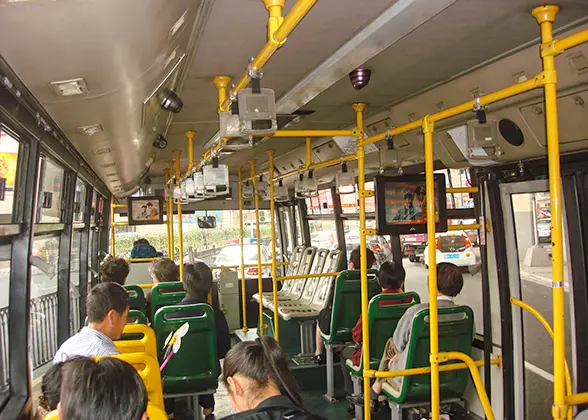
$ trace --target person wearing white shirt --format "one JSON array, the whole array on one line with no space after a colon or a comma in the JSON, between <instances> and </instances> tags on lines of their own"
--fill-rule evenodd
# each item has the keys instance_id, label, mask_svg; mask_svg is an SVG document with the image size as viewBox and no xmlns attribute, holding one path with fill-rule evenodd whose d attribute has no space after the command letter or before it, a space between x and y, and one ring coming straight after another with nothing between
<instances>
[{"instance_id":1,"label":"person wearing white shirt","mask_svg":"<svg viewBox=\"0 0 588 420\"><path fill-rule=\"evenodd\" d=\"M121 285L111 282L97 284L91 291L87 299L88 326L64 342L56 353L53 360L54 364L65 361L76 356L109 356L119 354L112 340L119 339L126 324L129 310L129 300L127 292Z\"/></svg>"}]
</instances>

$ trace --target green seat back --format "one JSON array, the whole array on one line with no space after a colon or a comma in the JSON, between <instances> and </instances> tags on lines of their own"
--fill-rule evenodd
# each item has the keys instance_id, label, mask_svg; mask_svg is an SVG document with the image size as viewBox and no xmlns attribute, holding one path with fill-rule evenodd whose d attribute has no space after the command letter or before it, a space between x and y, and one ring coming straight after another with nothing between
<instances>
[{"instance_id":1,"label":"green seat back","mask_svg":"<svg viewBox=\"0 0 588 420\"><path fill-rule=\"evenodd\" d=\"M471 354L473 338L474 315L472 309L466 306L438 308L439 320L439 352L461 352L467 355ZM406 368L413 368L430 366L429 356L430 350L429 309L423 309L417 313L413 323L407 348ZM431 391L429 374L404 377L399 397L391 399L398 403L429 400ZM440 398L458 398L463 395L469 376L469 371L466 369L440 372ZM442 364L459 363L459 361L451 361Z\"/></svg>"},{"instance_id":2,"label":"green seat back","mask_svg":"<svg viewBox=\"0 0 588 420\"><path fill-rule=\"evenodd\" d=\"M164 393L169 395L178 394L188 394L217 388L219 375L214 312L211 306L207 304L193 304L189 305L166 306L159 309L155 315L153 325L156 336L159 363L163 363L163 346L169 333L176 330L185 323L189 323L189 332L182 338L182 342L179 352L173 356L162 372L162 379L164 387ZM202 311L202 316L172 319L165 319L165 315L175 313L189 311Z\"/></svg>"},{"instance_id":3,"label":"green seat back","mask_svg":"<svg viewBox=\"0 0 588 420\"><path fill-rule=\"evenodd\" d=\"M369 303L368 310L369 343L370 355L370 368L377 370L386 344L387 340L392 337L401 318L409 307L420 302L420 296L415 292L407 292L399 294L380 294L372 298ZM412 299L411 303L400 303L404 299ZM362 373L363 361L363 357L359 365L361 368L358 373ZM398 304L391 305L389 301L397 301Z\"/></svg>"},{"instance_id":4,"label":"green seat back","mask_svg":"<svg viewBox=\"0 0 588 420\"><path fill-rule=\"evenodd\" d=\"M130 311L129 309L127 324L142 324L147 325L147 321L146 316L144 313L138 310L131 309ZM84 326L88 326L88 317L86 317L84 322Z\"/></svg>"},{"instance_id":5,"label":"green seat back","mask_svg":"<svg viewBox=\"0 0 588 420\"><path fill-rule=\"evenodd\" d=\"M326 344L341 343L352 341L352 330L360 316L361 312L361 301L360 270L348 270L340 273L335 280L331 320L331 331L329 336L322 336ZM370 269L368 272L368 300L382 291L377 280L377 270Z\"/></svg>"},{"instance_id":6,"label":"green seat back","mask_svg":"<svg viewBox=\"0 0 588 420\"><path fill-rule=\"evenodd\" d=\"M158 283L152 288L151 295L151 320L154 320L154 317L157 310L165 306L176 305L185 297L185 292L182 282L168 282L166 283Z\"/></svg>"},{"instance_id":7,"label":"green seat back","mask_svg":"<svg viewBox=\"0 0 588 420\"><path fill-rule=\"evenodd\" d=\"M135 285L125 286L124 287L129 295L129 304L131 307L131 309L135 309L144 313L145 309L145 292L139 286Z\"/></svg>"}]
</instances>

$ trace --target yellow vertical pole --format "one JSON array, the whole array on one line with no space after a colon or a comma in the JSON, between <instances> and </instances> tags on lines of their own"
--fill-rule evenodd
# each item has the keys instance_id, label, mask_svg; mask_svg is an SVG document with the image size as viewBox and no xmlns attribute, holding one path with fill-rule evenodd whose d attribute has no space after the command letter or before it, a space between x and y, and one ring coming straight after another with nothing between
<instances>
[{"instance_id":1,"label":"yellow vertical pole","mask_svg":"<svg viewBox=\"0 0 588 420\"><path fill-rule=\"evenodd\" d=\"M363 111L367 105L363 103L354 103L353 108L356 114L356 121L358 133L356 142L357 146L358 176L358 180L360 219L360 252L361 298L362 341L362 352L363 368L365 372L370 369L369 337L368 320L368 294L366 238L366 220L365 197L365 153L363 143ZM364 380L364 396L367 401L370 395L370 380ZM370 403L364 404L364 420L370 420L371 416Z\"/></svg>"},{"instance_id":2,"label":"yellow vertical pole","mask_svg":"<svg viewBox=\"0 0 588 420\"><path fill-rule=\"evenodd\" d=\"M435 190L433 152L433 139L434 123L428 121L428 116L423 117L422 129L424 136L424 147L426 186L426 202L429 263L428 284L429 288L430 348L431 378L431 420L439 420L440 416L439 381L439 367L438 322L436 261L435 237L436 229L435 200Z\"/></svg>"},{"instance_id":3,"label":"yellow vertical pole","mask_svg":"<svg viewBox=\"0 0 588 420\"><path fill-rule=\"evenodd\" d=\"M115 200L114 195L111 195L110 217L110 228L111 250L111 255L115 257L115 227L114 222L115 224L114 217L115 213L114 208Z\"/></svg>"},{"instance_id":4,"label":"yellow vertical pole","mask_svg":"<svg viewBox=\"0 0 588 420\"><path fill-rule=\"evenodd\" d=\"M170 192L169 205L168 203L169 208L170 220L169 219L170 227L170 236L169 240L170 240L171 251L168 255L169 258L175 261L175 245L173 223L173 211L174 213L173 205L174 207L173 200L173 194L174 182L173 182L175 171L175 161L172 160L168 161L170 177Z\"/></svg>"},{"instance_id":5,"label":"yellow vertical pole","mask_svg":"<svg viewBox=\"0 0 588 420\"><path fill-rule=\"evenodd\" d=\"M171 198L168 193L165 200L167 220L166 219L167 235L167 246L168 256L171 256L173 252L173 242L171 242L172 237L173 237L169 230L173 228L171 222L173 216L170 211L170 202ZM168 189L167 182L169 181L170 175L169 169L165 168L164 173L166 185L166 189Z\"/></svg>"},{"instance_id":6,"label":"yellow vertical pole","mask_svg":"<svg viewBox=\"0 0 588 420\"><path fill-rule=\"evenodd\" d=\"M305 146L305 168L307 171L312 163L311 150L311 137L306 137Z\"/></svg>"},{"instance_id":7,"label":"yellow vertical pole","mask_svg":"<svg viewBox=\"0 0 588 420\"><path fill-rule=\"evenodd\" d=\"M259 305L259 326L258 335L260 336L264 335L263 306L262 296L263 290L261 256L261 245L260 243L261 239L259 216L259 197L257 193L257 185L255 179L255 159L249 160L251 171L250 175L255 191L254 197L256 228L256 236L258 260L257 264L258 272L258 283Z\"/></svg>"},{"instance_id":8,"label":"yellow vertical pole","mask_svg":"<svg viewBox=\"0 0 588 420\"><path fill-rule=\"evenodd\" d=\"M554 56L549 54L542 54L543 68L546 77L544 88L546 119L546 126L548 149L548 163L552 232L551 236L552 246L552 282L553 304L554 356L554 402L552 408L552 415L554 419L563 420L567 415L565 380L565 303L564 280L561 188L560 155L558 133L558 122L556 85L557 79ZM542 44L545 45L553 41L553 23L559 10L557 6L548 6L537 7L531 12L541 26L541 32Z\"/></svg>"},{"instance_id":9,"label":"yellow vertical pole","mask_svg":"<svg viewBox=\"0 0 588 420\"><path fill-rule=\"evenodd\" d=\"M188 140L188 166L187 170L189 173L192 169L194 165L194 153L193 140L196 133L195 131L191 130L184 133Z\"/></svg>"},{"instance_id":10,"label":"yellow vertical pole","mask_svg":"<svg viewBox=\"0 0 588 420\"><path fill-rule=\"evenodd\" d=\"M247 327L247 300L245 284L245 254L243 248L243 201L243 180L241 176L241 168L237 168L237 173L239 176L239 182L238 186L239 190L239 245L241 245L241 306L243 314L243 326L242 331L245 333L250 330ZM259 295L259 299L261 299L261 295Z\"/></svg>"},{"instance_id":11,"label":"yellow vertical pole","mask_svg":"<svg viewBox=\"0 0 588 420\"><path fill-rule=\"evenodd\" d=\"M183 281L183 241L182 218L182 205L178 203L177 207L178 211L178 237L179 259L179 265L180 281ZM180 184L180 178L181 174L180 167L180 161L181 151L177 150L174 151L175 161L176 177L175 182L178 187Z\"/></svg>"},{"instance_id":12,"label":"yellow vertical pole","mask_svg":"<svg viewBox=\"0 0 588 420\"><path fill-rule=\"evenodd\" d=\"M269 158L269 174L270 196L271 229L272 247L272 286L274 310L274 337L279 343L279 317L277 311L278 305L277 282L276 245L275 221L274 184L274 150L269 150L267 151Z\"/></svg>"}]
</instances>

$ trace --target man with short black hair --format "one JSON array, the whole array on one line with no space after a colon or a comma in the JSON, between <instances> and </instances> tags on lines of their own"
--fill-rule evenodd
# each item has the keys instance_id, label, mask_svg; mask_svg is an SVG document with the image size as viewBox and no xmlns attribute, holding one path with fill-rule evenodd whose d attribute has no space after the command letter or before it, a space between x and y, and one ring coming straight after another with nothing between
<instances>
[{"instance_id":1,"label":"man with short black hair","mask_svg":"<svg viewBox=\"0 0 588 420\"><path fill-rule=\"evenodd\" d=\"M61 389L61 401L58 406L60 420L147 420L146 412L148 401L148 395L142 380L136 370L128 363L115 358L106 358L96 361L92 358L82 357L67 363L63 368L63 377Z\"/></svg>"},{"instance_id":2,"label":"man with short black hair","mask_svg":"<svg viewBox=\"0 0 588 420\"><path fill-rule=\"evenodd\" d=\"M126 260L116 257L112 257L107 259L101 264L100 269L100 281L104 283L107 282L112 282L117 283L122 286L124 286L127 277L130 271L130 267Z\"/></svg>"},{"instance_id":3,"label":"man with short black hair","mask_svg":"<svg viewBox=\"0 0 588 420\"><path fill-rule=\"evenodd\" d=\"M58 363L76 356L107 356L119 354L112 340L119 339L126 324L129 310L129 300L127 292L123 287L116 283L100 283L92 289L87 299L87 306L88 326L64 342L54 356L53 363Z\"/></svg>"}]
</instances>

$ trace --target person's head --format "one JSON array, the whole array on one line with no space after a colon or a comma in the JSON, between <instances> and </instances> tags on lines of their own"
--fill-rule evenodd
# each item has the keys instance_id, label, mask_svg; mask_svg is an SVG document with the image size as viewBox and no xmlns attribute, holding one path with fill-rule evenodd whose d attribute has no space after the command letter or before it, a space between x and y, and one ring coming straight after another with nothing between
<instances>
[{"instance_id":1,"label":"person's head","mask_svg":"<svg viewBox=\"0 0 588 420\"><path fill-rule=\"evenodd\" d=\"M60 401L62 377L62 368L66 362L60 362L52 365L43 376L41 387L42 394L39 398L39 403L40 407L47 411L52 411L56 409Z\"/></svg>"},{"instance_id":2,"label":"person's head","mask_svg":"<svg viewBox=\"0 0 588 420\"><path fill-rule=\"evenodd\" d=\"M421 201L419 202L424 202L424 201L426 194L426 190L424 186L420 185L415 188L415 193L417 200Z\"/></svg>"},{"instance_id":3,"label":"person's head","mask_svg":"<svg viewBox=\"0 0 588 420\"><path fill-rule=\"evenodd\" d=\"M147 210L147 206L146 205L142 205L144 206L141 206L141 208L143 211Z\"/></svg>"},{"instance_id":4,"label":"person's head","mask_svg":"<svg viewBox=\"0 0 588 420\"><path fill-rule=\"evenodd\" d=\"M273 396L282 395L287 396L298 406L304 410L300 396L297 381L288 367L286 355L274 339L267 336L263 336L253 341L240 342L229 351L224 359L223 372L223 381L228 391L233 409L240 412L255 408L264 400Z\"/></svg>"},{"instance_id":5,"label":"person's head","mask_svg":"<svg viewBox=\"0 0 588 420\"><path fill-rule=\"evenodd\" d=\"M63 379L61 389L61 401L58 407L60 420L135 420L146 419L146 412L148 400L147 392L139 374L131 365L119 359L107 357L97 361L91 358L83 357L68 362L63 369Z\"/></svg>"},{"instance_id":6,"label":"person's head","mask_svg":"<svg viewBox=\"0 0 588 420\"><path fill-rule=\"evenodd\" d=\"M380 285L383 290L397 290L401 288L405 280L405 271L401 264L394 261L385 261L380 267L378 275L378 281Z\"/></svg>"},{"instance_id":7,"label":"person's head","mask_svg":"<svg viewBox=\"0 0 588 420\"><path fill-rule=\"evenodd\" d=\"M212 287L213 277L210 269L204 262L198 262L193 264L188 264L184 266L184 287L188 296L194 298L204 301L207 298L208 294Z\"/></svg>"},{"instance_id":8,"label":"person's head","mask_svg":"<svg viewBox=\"0 0 588 420\"><path fill-rule=\"evenodd\" d=\"M448 263L439 263L437 266L437 284L438 294L443 296L456 297L462 290L464 282L461 270L455 265Z\"/></svg>"},{"instance_id":9,"label":"person's head","mask_svg":"<svg viewBox=\"0 0 588 420\"><path fill-rule=\"evenodd\" d=\"M349 270L359 270L361 266L360 263L360 248L356 246L351 252L348 267ZM366 257L367 267L368 269L372 267L375 261L375 256L372 250L366 247L366 253L367 253Z\"/></svg>"},{"instance_id":10,"label":"person's head","mask_svg":"<svg viewBox=\"0 0 588 420\"><path fill-rule=\"evenodd\" d=\"M129 264L125 260L121 258L117 258L113 257L108 259L104 261L100 267L100 275L101 282L112 282L117 283L120 285L124 285L127 277L130 271Z\"/></svg>"},{"instance_id":11,"label":"person's head","mask_svg":"<svg viewBox=\"0 0 588 420\"><path fill-rule=\"evenodd\" d=\"M129 310L129 298L127 292L123 287L116 283L100 283L91 290L87 300L87 307L88 325L89 327L100 331L113 340L119 339L126 324Z\"/></svg>"},{"instance_id":12,"label":"person's head","mask_svg":"<svg viewBox=\"0 0 588 420\"><path fill-rule=\"evenodd\" d=\"M162 282L175 282L179 281L179 268L174 261L168 258L161 258L156 260L151 263L149 268L149 272L154 284Z\"/></svg>"},{"instance_id":13,"label":"person's head","mask_svg":"<svg viewBox=\"0 0 588 420\"><path fill-rule=\"evenodd\" d=\"M149 241L146 239L143 238L139 239L134 242L134 246L139 245L150 245Z\"/></svg>"},{"instance_id":14,"label":"person's head","mask_svg":"<svg viewBox=\"0 0 588 420\"><path fill-rule=\"evenodd\" d=\"M413 206L414 196L414 194L410 191L404 194L404 196L405 206L409 208Z\"/></svg>"},{"instance_id":15,"label":"person's head","mask_svg":"<svg viewBox=\"0 0 588 420\"><path fill-rule=\"evenodd\" d=\"M153 208L153 205L150 201L149 203L148 201L147 206L149 209Z\"/></svg>"}]
</instances>

